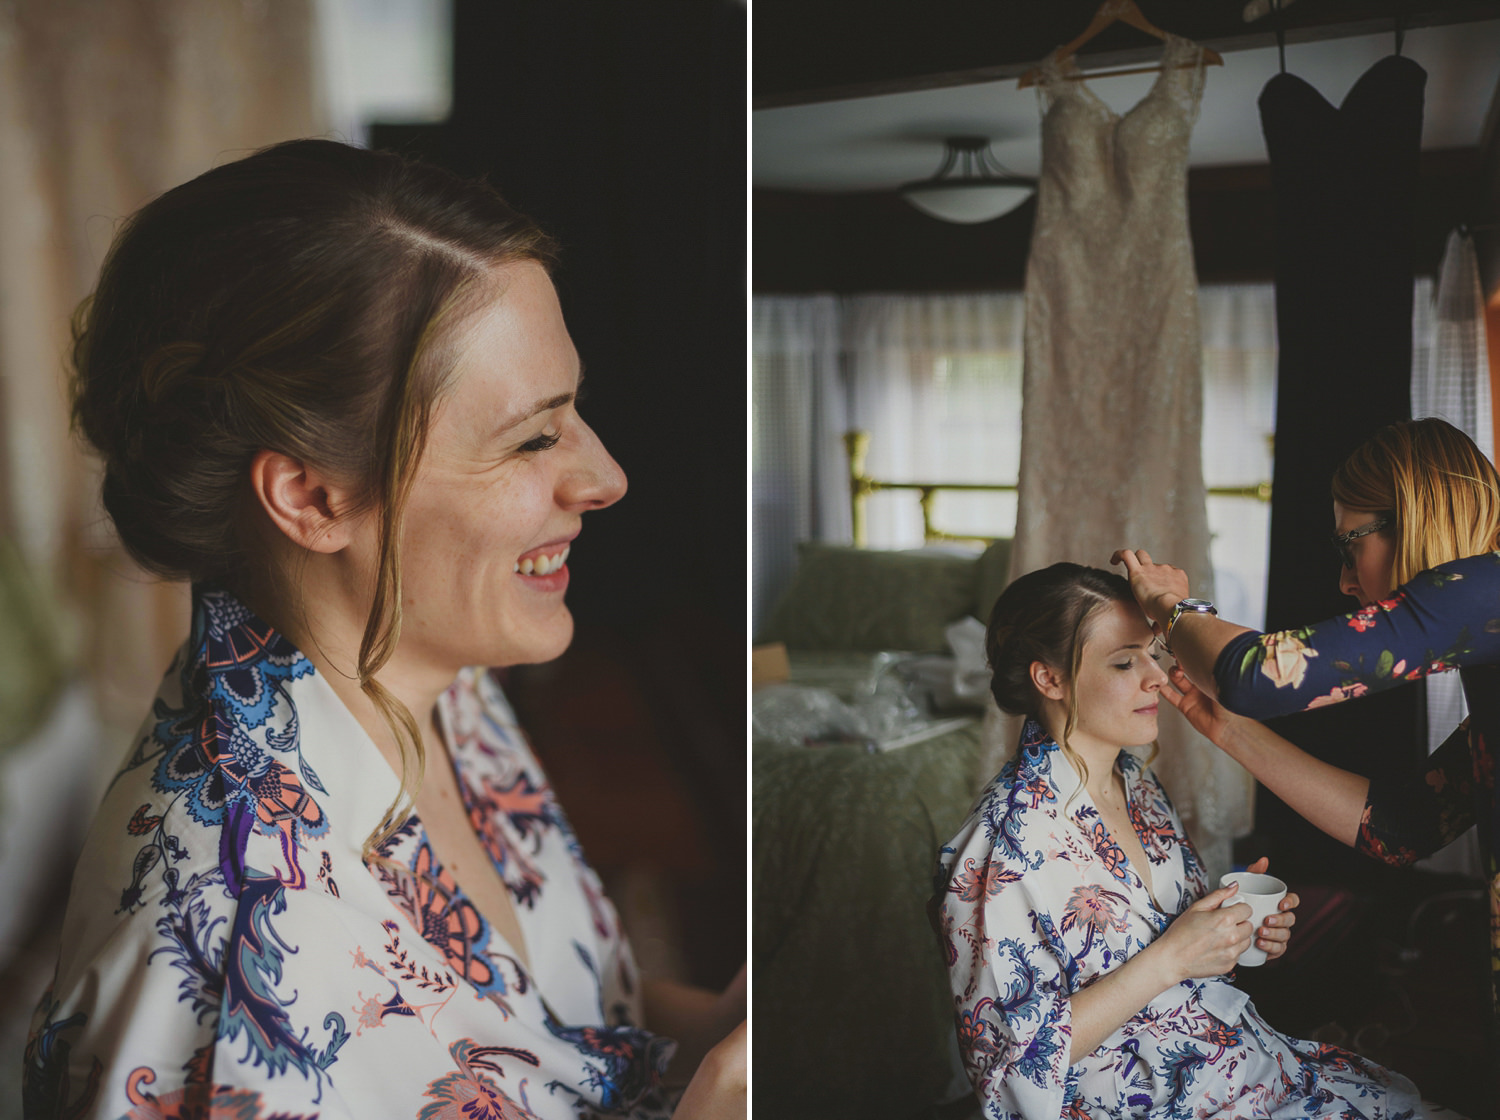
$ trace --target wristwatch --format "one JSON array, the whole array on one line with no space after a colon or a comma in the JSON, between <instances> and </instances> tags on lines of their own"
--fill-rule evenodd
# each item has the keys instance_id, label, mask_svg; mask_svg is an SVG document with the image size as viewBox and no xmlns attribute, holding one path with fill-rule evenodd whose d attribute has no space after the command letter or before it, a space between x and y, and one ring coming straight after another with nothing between
<instances>
[{"instance_id":1,"label":"wristwatch","mask_svg":"<svg viewBox=\"0 0 1500 1120\"><path fill-rule=\"evenodd\" d=\"M1172 652L1170 646L1170 637L1173 629L1181 616L1185 613L1197 613L1217 616L1217 611L1213 603L1207 600L1188 597L1181 600L1173 607L1164 631L1162 641L1168 653Z\"/></svg>"}]
</instances>

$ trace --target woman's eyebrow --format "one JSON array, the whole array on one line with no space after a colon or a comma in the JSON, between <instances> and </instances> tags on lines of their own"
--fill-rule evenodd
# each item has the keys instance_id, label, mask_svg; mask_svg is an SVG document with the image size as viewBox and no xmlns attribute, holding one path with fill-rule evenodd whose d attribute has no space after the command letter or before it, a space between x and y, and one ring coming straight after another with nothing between
<instances>
[{"instance_id":1,"label":"woman's eyebrow","mask_svg":"<svg viewBox=\"0 0 1500 1120\"><path fill-rule=\"evenodd\" d=\"M1142 643L1129 643L1113 649L1108 656L1112 656L1120 652L1127 650L1140 650L1146 648Z\"/></svg>"},{"instance_id":2,"label":"woman's eyebrow","mask_svg":"<svg viewBox=\"0 0 1500 1120\"><path fill-rule=\"evenodd\" d=\"M576 398L576 391L562 394L537 402L534 406L511 419L503 420L499 429L501 431L507 431L543 412L562 407Z\"/></svg>"},{"instance_id":3,"label":"woman's eyebrow","mask_svg":"<svg viewBox=\"0 0 1500 1120\"><path fill-rule=\"evenodd\" d=\"M501 421L496 431L500 433L506 432L543 412L558 408L576 400L584 380L581 362L575 390L539 401L529 409Z\"/></svg>"}]
</instances>

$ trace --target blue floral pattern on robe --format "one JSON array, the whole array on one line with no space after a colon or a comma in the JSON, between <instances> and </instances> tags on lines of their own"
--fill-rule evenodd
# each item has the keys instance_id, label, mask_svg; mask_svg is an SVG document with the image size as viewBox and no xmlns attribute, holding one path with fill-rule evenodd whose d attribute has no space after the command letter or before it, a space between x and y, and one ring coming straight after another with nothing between
<instances>
[{"instance_id":1,"label":"blue floral pattern on robe","mask_svg":"<svg viewBox=\"0 0 1500 1120\"><path fill-rule=\"evenodd\" d=\"M1067 759L1036 722L1027 722L1018 754L984 790L964 827L942 851L938 872L939 924L953 989L958 1038L966 1069L989 1119L1146 1116L1186 1120L1210 1117L1410 1119L1420 1101L1409 1081L1345 1050L1281 1035L1262 1020L1246 996L1223 977L1183 982L1162 993L1088 1054L1071 1064L1070 996L1122 965L1162 933L1176 916L1208 891L1203 869L1166 794L1151 771L1126 750L1116 763L1126 790L1128 812L1150 866L1151 888L1112 838Z\"/></svg>"},{"instance_id":2,"label":"blue floral pattern on robe","mask_svg":"<svg viewBox=\"0 0 1500 1120\"><path fill-rule=\"evenodd\" d=\"M439 701L438 714L468 818L510 895L530 955L529 968L482 916L436 857L420 820L412 816L367 867L361 849L394 798L398 779L348 709L298 650L226 593L196 590L192 631L96 818L75 875L56 978L37 1011L25 1052L24 1113L27 1117L229 1118L410 1117L416 1120L564 1120L601 1114L657 1118L671 1112L659 1079L674 1045L639 1028L639 986L624 934L496 683L483 669L464 670Z\"/></svg>"}]
</instances>

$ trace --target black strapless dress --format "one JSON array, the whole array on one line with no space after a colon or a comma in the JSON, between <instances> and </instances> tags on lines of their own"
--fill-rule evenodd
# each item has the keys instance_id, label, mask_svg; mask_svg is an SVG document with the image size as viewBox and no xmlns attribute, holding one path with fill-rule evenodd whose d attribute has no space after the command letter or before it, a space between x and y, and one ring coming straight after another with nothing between
<instances>
[{"instance_id":1,"label":"black strapless dress","mask_svg":"<svg viewBox=\"0 0 1500 1120\"><path fill-rule=\"evenodd\" d=\"M1333 525L1329 478L1350 451L1377 427L1409 417L1414 221L1425 72L1407 57L1383 58L1361 77L1337 108L1300 77L1279 73L1266 84L1259 101L1271 168L1276 218L1276 295L1279 359L1276 439L1266 630L1293 628L1351 609L1355 604L1338 590L1338 563L1328 541ZM1270 720L1277 731L1320 758L1375 779L1409 773L1425 754L1425 685L1412 685L1352 704ZM1256 802L1256 831L1267 837L1278 874L1305 882L1329 882L1367 891L1386 889L1393 873L1327 837L1262 788Z\"/></svg>"}]
</instances>

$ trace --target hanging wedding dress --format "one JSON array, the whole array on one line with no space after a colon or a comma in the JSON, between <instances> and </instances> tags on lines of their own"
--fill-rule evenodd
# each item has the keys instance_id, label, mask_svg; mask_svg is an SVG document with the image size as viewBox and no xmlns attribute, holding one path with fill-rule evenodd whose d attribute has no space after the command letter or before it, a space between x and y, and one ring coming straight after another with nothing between
<instances>
[{"instance_id":1,"label":"hanging wedding dress","mask_svg":"<svg viewBox=\"0 0 1500 1120\"><path fill-rule=\"evenodd\" d=\"M1189 144L1203 86L1200 48L1192 42L1169 36L1162 58L1163 69L1147 96L1120 117L1079 80L1067 80L1073 64L1050 59L1041 67L1042 161L1036 220L1026 275L1026 321L1021 463L1012 576L1064 560L1107 568L1111 551L1128 544L1187 570L1195 596L1213 596L1201 452L1202 377L1196 279L1187 222L1186 177ZM1229 869L1230 837L1249 828L1249 775L1172 715L1162 715L1160 755L1154 765L1213 876ZM991 725L1013 745L1016 728L992 718Z\"/></svg>"}]
</instances>

